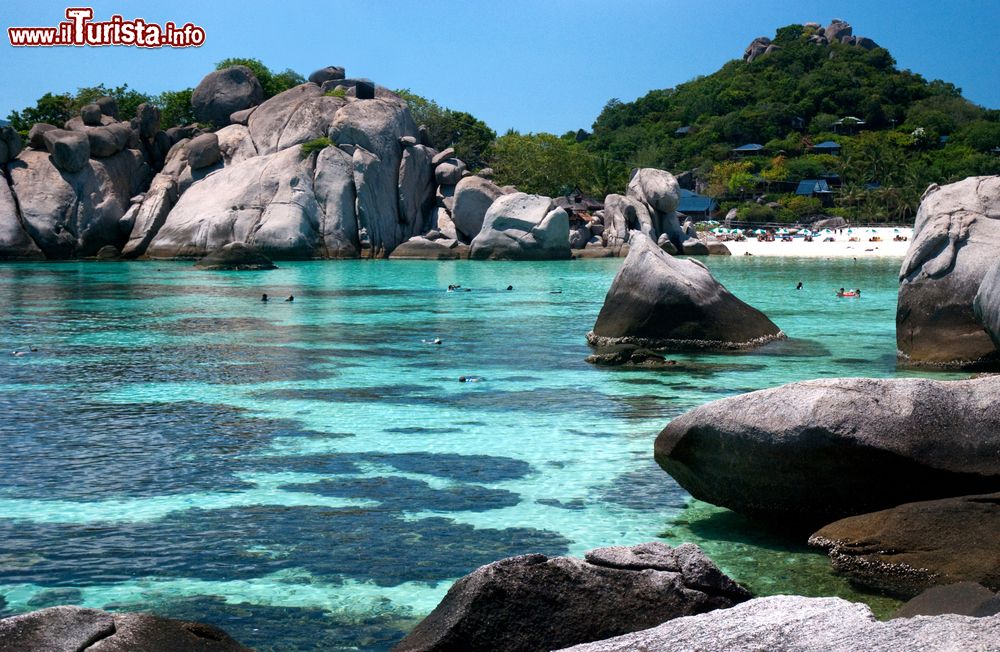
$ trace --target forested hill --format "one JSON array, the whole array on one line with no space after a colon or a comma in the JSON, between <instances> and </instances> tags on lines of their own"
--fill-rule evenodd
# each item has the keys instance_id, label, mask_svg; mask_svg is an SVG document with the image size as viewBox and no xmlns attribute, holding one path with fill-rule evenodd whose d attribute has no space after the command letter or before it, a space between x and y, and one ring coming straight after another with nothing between
<instances>
[{"instance_id":1,"label":"forested hill","mask_svg":"<svg viewBox=\"0 0 1000 652\"><path fill-rule=\"evenodd\" d=\"M891 54L868 39L850 37L843 42L818 36L817 32L831 30L813 25L789 25L778 30L767 49L767 39L754 40L742 60L732 60L714 73L668 89L652 91L632 102L609 101L593 126L588 150L607 153L616 159L641 164L653 164L675 170L693 168L726 159L731 149L751 142L766 145L768 152L801 153L803 143L832 134L834 121L849 116L860 118L869 130L891 130L910 135L917 132L924 145L938 144L942 136L975 152L987 154L1000 144L1000 112L979 107L963 98L960 89L947 82L927 80L910 70L899 70ZM674 134L681 127L691 127L685 136ZM848 37L851 26L836 21L831 26L845 26Z\"/></svg>"}]
</instances>

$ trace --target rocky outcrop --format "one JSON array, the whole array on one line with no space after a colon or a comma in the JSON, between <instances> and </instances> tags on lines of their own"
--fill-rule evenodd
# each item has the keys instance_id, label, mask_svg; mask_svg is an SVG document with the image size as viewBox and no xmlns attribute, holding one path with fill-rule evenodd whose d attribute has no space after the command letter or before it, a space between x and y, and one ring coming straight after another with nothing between
<instances>
[{"instance_id":1,"label":"rocky outcrop","mask_svg":"<svg viewBox=\"0 0 1000 652\"><path fill-rule=\"evenodd\" d=\"M763 314L740 300L719 283L703 265L693 260L674 259L664 252L649 238L634 232L629 242L630 250L608 292L592 332L587 337L591 344L601 346L623 343L631 343L658 348L732 349L752 347L783 336L779 328Z\"/></svg>"},{"instance_id":2,"label":"rocky outcrop","mask_svg":"<svg viewBox=\"0 0 1000 652\"><path fill-rule=\"evenodd\" d=\"M974 313L974 299L988 271L995 265L1000 252L1000 176L988 177L973 177L945 186L933 185L924 193L916 219L913 240L901 267L896 321L898 354L909 364L958 367L1000 361L997 348Z\"/></svg>"},{"instance_id":3,"label":"rocky outcrop","mask_svg":"<svg viewBox=\"0 0 1000 652\"><path fill-rule=\"evenodd\" d=\"M997 348L1000 349L1000 258L986 275L977 292L974 302L974 313L977 320L983 327Z\"/></svg>"},{"instance_id":4,"label":"rocky outcrop","mask_svg":"<svg viewBox=\"0 0 1000 652\"><path fill-rule=\"evenodd\" d=\"M455 188L452 220L457 230L457 235L465 242L469 242L479 234L482 229L486 214L496 199L503 195L503 191L491 181L478 176L471 176L460 180Z\"/></svg>"},{"instance_id":5,"label":"rocky outcrop","mask_svg":"<svg viewBox=\"0 0 1000 652\"><path fill-rule=\"evenodd\" d=\"M412 225L413 232L425 232L430 216L430 212L434 208L435 190L431 160L435 152L430 147L414 144L405 148L400 165L397 186L400 216L404 223Z\"/></svg>"},{"instance_id":6,"label":"rocky outcrop","mask_svg":"<svg viewBox=\"0 0 1000 652\"><path fill-rule=\"evenodd\" d=\"M130 198L142 192L148 182L149 171L137 150L125 150L111 157L102 159L88 159L80 170L73 172L57 169L48 155L34 150L27 150L7 166L13 184L13 190L20 209L21 224L34 242L48 258L60 259L92 256L104 245L122 246L129 234L121 230L120 221L130 206ZM86 135L74 134L86 143Z\"/></svg>"},{"instance_id":7,"label":"rocky outcrop","mask_svg":"<svg viewBox=\"0 0 1000 652\"><path fill-rule=\"evenodd\" d=\"M517 260L553 260L570 259L568 215L564 210L555 206L551 198L517 192L501 196L494 201L485 215L480 233L472 240L470 257L477 260L492 259Z\"/></svg>"},{"instance_id":8,"label":"rocky outcrop","mask_svg":"<svg viewBox=\"0 0 1000 652\"><path fill-rule=\"evenodd\" d=\"M431 260L452 260L462 258L462 252L468 248L460 246L457 240L449 239L432 239L422 236L414 236L393 250L388 258L392 259Z\"/></svg>"},{"instance_id":9,"label":"rocky outcrop","mask_svg":"<svg viewBox=\"0 0 1000 652\"><path fill-rule=\"evenodd\" d=\"M137 650L171 650L179 652L253 652L248 648L244 647L222 630L207 624L167 619L145 613L112 613L72 606L57 606L0 620L0 652L50 651L55 652L83 650L90 652L129 652Z\"/></svg>"},{"instance_id":10,"label":"rocky outcrop","mask_svg":"<svg viewBox=\"0 0 1000 652\"><path fill-rule=\"evenodd\" d=\"M586 561L567 557L550 558L536 554L510 558L484 566L456 582L436 609L392 650L399 652L463 650L518 652L549 650L638 630L679 617L729 607L750 597L746 591L720 572L698 547L688 543L673 549L659 542L627 547L597 549L586 554Z\"/></svg>"},{"instance_id":11,"label":"rocky outcrop","mask_svg":"<svg viewBox=\"0 0 1000 652\"><path fill-rule=\"evenodd\" d=\"M262 103L250 114L247 125L257 151L261 155L267 155L318 138L327 136L338 112L348 101L344 98L324 95L318 85L306 83L282 92Z\"/></svg>"},{"instance_id":12,"label":"rocky outcrop","mask_svg":"<svg viewBox=\"0 0 1000 652\"><path fill-rule=\"evenodd\" d=\"M932 586L963 581L976 582L993 591L1000 590L1000 493L904 504L893 508L843 519L824 527L810 537L809 544L828 550L835 571L846 575L855 583L892 594L912 597ZM994 454L995 471L1000 475L1000 467Z\"/></svg>"},{"instance_id":13,"label":"rocky outcrop","mask_svg":"<svg viewBox=\"0 0 1000 652\"><path fill-rule=\"evenodd\" d=\"M799 382L719 400L698 407L673 420L657 437L653 453L659 465L696 498L790 527L816 527L840 518L920 500L1000 491L1000 412L995 407L1000 375L971 380L942 382L922 379L828 379Z\"/></svg>"},{"instance_id":14,"label":"rocky outcrop","mask_svg":"<svg viewBox=\"0 0 1000 652\"><path fill-rule=\"evenodd\" d=\"M264 99L262 87L252 71L245 66L238 65L211 72L205 76L192 93L192 108L197 119L201 122L211 123L218 127L223 127L229 125L231 113L249 108L258 104Z\"/></svg>"},{"instance_id":15,"label":"rocky outcrop","mask_svg":"<svg viewBox=\"0 0 1000 652\"><path fill-rule=\"evenodd\" d=\"M188 163L193 170L203 169L214 165L222 159L222 155L218 136L213 133L206 133L198 136L190 140L187 144L187 151Z\"/></svg>"},{"instance_id":16,"label":"rocky outcrop","mask_svg":"<svg viewBox=\"0 0 1000 652\"><path fill-rule=\"evenodd\" d=\"M764 54L769 46L771 45L771 40L766 37L758 37L751 42L744 51L743 60L748 63L753 61Z\"/></svg>"},{"instance_id":17,"label":"rocky outcrop","mask_svg":"<svg viewBox=\"0 0 1000 652\"><path fill-rule=\"evenodd\" d=\"M852 25L840 19L833 19L826 28L815 22L808 22L803 24L800 38L811 44L818 46L828 46L833 43L852 46L867 50L871 50L879 47L871 38L854 36ZM781 49L782 48L766 37L757 37L744 51L743 60L749 64L760 57Z\"/></svg>"},{"instance_id":18,"label":"rocky outcrop","mask_svg":"<svg viewBox=\"0 0 1000 652\"><path fill-rule=\"evenodd\" d=\"M328 66L315 71L309 76L308 81L321 87L325 82L343 80L345 77L345 68L337 66Z\"/></svg>"},{"instance_id":19,"label":"rocky outcrop","mask_svg":"<svg viewBox=\"0 0 1000 652\"><path fill-rule=\"evenodd\" d=\"M2 126L0 129L0 166L11 160L16 158L23 148L23 144L19 134L16 130L9 126Z\"/></svg>"},{"instance_id":20,"label":"rocky outcrop","mask_svg":"<svg viewBox=\"0 0 1000 652\"><path fill-rule=\"evenodd\" d=\"M657 238L658 229L654 227L649 211L645 204L636 198L615 194L610 194L605 199L605 210L606 228L604 232L604 239L607 246L619 246L628 242L630 231L638 231L653 239Z\"/></svg>"},{"instance_id":21,"label":"rocky outcrop","mask_svg":"<svg viewBox=\"0 0 1000 652\"><path fill-rule=\"evenodd\" d=\"M276 269L272 261L259 251L247 246L242 243L237 242L225 245L218 250L199 260L194 264L197 268L205 270L222 271L256 271Z\"/></svg>"},{"instance_id":22,"label":"rocky outcrop","mask_svg":"<svg viewBox=\"0 0 1000 652\"><path fill-rule=\"evenodd\" d=\"M44 256L25 230L21 220L19 209L9 186L4 178L0 178L0 261L7 260L34 260L43 259Z\"/></svg>"},{"instance_id":23,"label":"rocky outcrop","mask_svg":"<svg viewBox=\"0 0 1000 652\"><path fill-rule=\"evenodd\" d=\"M71 131L54 129L45 132L43 137L47 150L51 156L52 164L60 170L70 173L77 173L86 166L91 153L89 139L85 134Z\"/></svg>"},{"instance_id":24,"label":"rocky outcrop","mask_svg":"<svg viewBox=\"0 0 1000 652\"><path fill-rule=\"evenodd\" d=\"M961 616L938 616L878 622L868 606L836 598L811 598L795 596L773 596L748 601L731 608L669 621L657 627L611 639L571 648L572 652L672 652L680 650L696 650L700 652L759 652L763 650L809 652L883 652L949 650L993 652L1000 637L1000 617L976 618Z\"/></svg>"}]
</instances>

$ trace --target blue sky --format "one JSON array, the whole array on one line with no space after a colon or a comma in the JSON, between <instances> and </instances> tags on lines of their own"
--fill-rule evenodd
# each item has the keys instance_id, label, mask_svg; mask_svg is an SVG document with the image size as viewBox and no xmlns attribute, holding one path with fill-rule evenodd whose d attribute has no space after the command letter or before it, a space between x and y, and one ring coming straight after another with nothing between
<instances>
[{"instance_id":1,"label":"blue sky","mask_svg":"<svg viewBox=\"0 0 1000 652\"><path fill-rule=\"evenodd\" d=\"M741 57L744 47L757 35L773 36L775 28L788 24L841 18L853 24L855 35L869 36L892 52L900 67L957 84L974 103L1000 109L1000 0L909 0L902 2L777 1L527 0L484 2L476 0L349 0L268 2L213 0L157 2L73 2L75 6L93 6L97 21L118 12L128 19L140 17L152 22L192 22L205 28L208 40L201 48L149 50L123 47L85 48L12 48L6 38L7 26L54 25L62 19L66 4L34 0L5 0L0 9L0 26L4 27L0 58L0 117L32 103L46 91L65 91L102 82L110 86L122 84L151 93L194 86L219 60L231 56L253 56L277 70L291 68L305 75L324 65L345 65L349 76L369 77L390 88L407 87L446 106L470 112L498 130L561 132L591 125L608 98L633 99L652 89L670 87L717 69L728 60Z\"/></svg>"}]
</instances>

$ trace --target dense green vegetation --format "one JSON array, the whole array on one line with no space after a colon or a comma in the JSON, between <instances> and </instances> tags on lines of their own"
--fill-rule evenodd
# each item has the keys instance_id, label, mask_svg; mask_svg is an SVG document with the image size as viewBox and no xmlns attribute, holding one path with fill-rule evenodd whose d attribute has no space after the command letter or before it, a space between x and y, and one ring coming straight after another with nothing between
<instances>
[{"instance_id":1,"label":"dense green vegetation","mask_svg":"<svg viewBox=\"0 0 1000 652\"><path fill-rule=\"evenodd\" d=\"M457 156L474 169L484 167L486 160L489 156L496 134L488 125L465 112L457 111L443 107L436 102L413 93L408 88L394 91L407 101L412 116L416 124L426 126L431 143L438 151L453 146Z\"/></svg>"}]
</instances>

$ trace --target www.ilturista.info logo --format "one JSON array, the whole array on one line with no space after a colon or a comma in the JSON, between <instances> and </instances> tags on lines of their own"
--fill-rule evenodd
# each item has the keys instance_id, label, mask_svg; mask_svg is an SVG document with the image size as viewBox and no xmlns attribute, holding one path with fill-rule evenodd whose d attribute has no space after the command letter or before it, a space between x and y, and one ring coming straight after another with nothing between
<instances>
[{"instance_id":1,"label":"www.ilturista.info logo","mask_svg":"<svg viewBox=\"0 0 1000 652\"><path fill-rule=\"evenodd\" d=\"M20 47L87 46L134 46L148 48L175 47L199 47L205 42L205 30L189 22L179 28L174 22L166 22L163 26L137 18L127 21L120 15L113 15L108 21L93 22L93 9L88 7L72 7L65 10L66 20L53 27L8 27L10 45Z\"/></svg>"}]
</instances>

